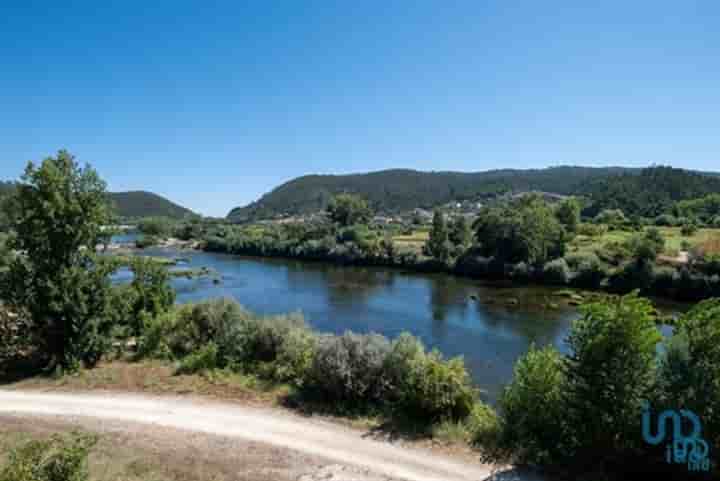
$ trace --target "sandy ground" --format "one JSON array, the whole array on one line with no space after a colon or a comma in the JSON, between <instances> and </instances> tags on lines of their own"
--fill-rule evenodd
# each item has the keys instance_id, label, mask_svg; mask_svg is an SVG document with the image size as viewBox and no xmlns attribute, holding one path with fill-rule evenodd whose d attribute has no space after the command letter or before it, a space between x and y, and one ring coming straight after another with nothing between
<instances>
[{"instance_id":1,"label":"sandy ground","mask_svg":"<svg viewBox=\"0 0 720 481\"><path fill-rule=\"evenodd\" d=\"M198 459L213 465L232 467L239 458L245 458L237 478L220 478L225 479L328 481L491 481L536 481L533 477L512 471L494 473L493 467L442 456L421 449L402 447L364 436L361 432L331 423L289 414L280 410L176 397L158 397L130 394L66 394L8 391L0 391L0 417L29 423L48 422L78 424L97 431L119 433L140 443L164 446L188 462Z\"/></svg>"}]
</instances>

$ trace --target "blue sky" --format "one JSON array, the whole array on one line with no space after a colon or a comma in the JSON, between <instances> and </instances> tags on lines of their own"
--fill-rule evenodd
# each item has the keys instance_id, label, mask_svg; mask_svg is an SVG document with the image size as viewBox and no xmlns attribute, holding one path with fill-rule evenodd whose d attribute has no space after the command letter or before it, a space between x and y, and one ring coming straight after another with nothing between
<instances>
[{"instance_id":1,"label":"blue sky","mask_svg":"<svg viewBox=\"0 0 720 481\"><path fill-rule=\"evenodd\" d=\"M476 171L505 167L524 168L563 164L640 166L659 163L695 169L720 170L720 2L609 1L597 2L510 1L244 1L42 2L4 0L0 5L0 178L16 178L26 163L66 148L97 168L113 190L153 190L202 213L219 216L293 177L309 173L346 173L400 167L428 170Z\"/></svg>"}]
</instances>

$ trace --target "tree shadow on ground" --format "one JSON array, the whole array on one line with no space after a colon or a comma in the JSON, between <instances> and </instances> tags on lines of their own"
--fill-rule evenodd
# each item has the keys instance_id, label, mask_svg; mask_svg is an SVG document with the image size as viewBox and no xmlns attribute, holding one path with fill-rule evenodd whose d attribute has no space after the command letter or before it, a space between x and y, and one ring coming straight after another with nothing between
<instances>
[{"instance_id":1,"label":"tree shadow on ground","mask_svg":"<svg viewBox=\"0 0 720 481\"><path fill-rule=\"evenodd\" d=\"M529 468L513 467L509 468L503 469L493 473L490 477L484 479L481 481L551 481L551 479Z\"/></svg>"},{"instance_id":2,"label":"tree shadow on ground","mask_svg":"<svg viewBox=\"0 0 720 481\"><path fill-rule=\"evenodd\" d=\"M377 407L361 407L335 402L329 402L307 393L300 391L294 391L282 397L279 401L281 406L290 409L303 416L310 417L314 416L340 418L358 426L367 428L367 432L362 436L366 438L380 439L392 442L399 441L414 441L432 438L432 426L425 421L405 417L390 409L385 409Z\"/></svg>"},{"instance_id":3,"label":"tree shadow on ground","mask_svg":"<svg viewBox=\"0 0 720 481\"><path fill-rule=\"evenodd\" d=\"M41 360L32 358L7 360L0 363L0 386L12 384L32 378L40 376L53 377L52 373L49 372L44 369L44 364Z\"/></svg>"}]
</instances>

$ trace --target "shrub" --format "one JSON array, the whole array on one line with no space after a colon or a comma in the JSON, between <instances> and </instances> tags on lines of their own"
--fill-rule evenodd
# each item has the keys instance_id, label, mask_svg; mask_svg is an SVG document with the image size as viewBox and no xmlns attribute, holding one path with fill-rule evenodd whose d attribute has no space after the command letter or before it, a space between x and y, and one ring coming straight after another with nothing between
<instances>
[{"instance_id":1,"label":"shrub","mask_svg":"<svg viewBox=\"0 0 720 481\"><path fill-rule=\"evenodd\" d=\"M143 335L138 340L137 354L138 358L172 359L173 355L172 350L169 344L169 340L175 330L176 318L176 311L170 311L153 318L146 315L142 316L143 327L142 331Z\"/></svg>"},{"instance_id":2,"label":"shrub","mask_svg":"<svg viewBox=\"0 0 720 481\"><path fill-rule=\"evenodd\" d=\"M245 318L240 321L236 338L238 345L232 360L236 368L256 372L266 378L283 382L291 381L298 385L302 384L313 359L315 348L315 338L304 322L303 316L298 314L268 318Z\"/></svg>"},{"instance_id":3,"label":"shrub","mask_svg":"<svg viewBox=\"0 0 720 481\"><path fill-rule=\"evenodd\" d=\"M574 276L572 278L573 285L584 288L595 289L599 288L604 280L608 276L608 272L606 268L595 255L591 255L582 259L577 265Z\"/></svg>"},{"instance_id":4,"label":"shrub","mask_svg":"<svg viewBox=\"0 0 720 481\"><path fill-rule=\"evenodd\" d=\"M137 228L144 236L148 236L156 238L162 238L167 237L173 232L173 223L170 219L161 217L155 217L151 218L147 218L141 219L138 223Z\"/></svg>"},{"instance_id":5,"label":"shrub","mask_svg":"<svg viewBox=\"0 0 720 481\"><path fill-rule=\"evenodd\" d=\"M655 225L659 226L674 227L680 225L678 218L672 215L668 214L662 214L657 216L654 221Z\"/></svg>"},{"instance_id":6,"label":"shrub","mask_svg":"<svg viewBox=\"0 0 720 481\"><path fill-rule=\"evenodd\" d=\"M135 240L135 244L138 249L144 249L156 245L160 243L160 239L158 237L150 235L145 235Z\"/></svg>"},{"instance_id":7,"label":"shrub","mask_svg":"<svg viewBox=\"0 0 720 481\"><path fill-rule=\"evenodd\" d=\"M56 435L46 440L28 442L10 452L6 466L0 472L0 480L5 481L87 481L89 477L87 462L88 455L97 442L97 437L73 433L65 436Z\"/></svg>"},{"instance_id":8,"label":"shrub","mask_svg":"<svg viewBox=\"0 0 720 481\"><path fill-rule=\"evenodd\" d=\"M515 280L522 282L527 281L532 277L533 269L528 264L524 262L520 262L512 266L510 272L510 277Z\"/></svg>"},{"instance_id":9,"label":"shrub","mask_svg":"<svg viewBox=\"0 0 720 481\"><path fill-rule=\"evenodd\" d=\"M475 399L475 392L464 364L462 358L454 358L446 361L438 351L433 351L417 359L408 366L407 381L404 385L401 405L405 407L405 412L413 414L419 418L424 419L438 420L447 418L454 419L462 419L470 413Z\"/></svg>"},{"instance_id":10,"label":"shrub","mask_svg":"<svg viewBox=\"0 0 720 481\"><path fill-rule=\"evenodd\" d=\"M567 284L570 279L571 273L566 261L562 258L556 259L546 263L543 267L543 277L547 282L557 284Z\"/></svg>"},{"instance_id":11,"label":"shrub","mask_svg":"<svg viewBox=\"0 0 720 481\"><path fill-rule=\"evenodd\" d=\"M483 453L482 458L483 462L489 463L498 462L504 463L509 459L510 453L505 449L503 449L500 442L503 428L503 421L496 411L486 404L481 402L476 402L470 414L465 421L472 435L472 443L481 448Z\"/></svg>"},{"instance_id":12,"label":"shrub","mask_svg":"<svg viewBox=\"0 0 720 481\"><path fill-rule=\"evenodd\" d=\"M438 420L448 419L457 420L465 418L472 411L476 394L461 358L446 360L436 351L427 354L422 344L416 338L404 333L392 344L392 348L385 360L385 378L390 386L390 396L397 404L404 414L423 419Z\"/></svg>"},{"instance_id":13,"label":"shrub","mask_svg":"<svg viewBox=\"0 0 720 481\"><path fill-rule=\"evenodd\" d=\"M177 370L177 374L193 374L199 372L215 369L220 367L218 348L212 341L182 359Z\"/></svg>"},{"instance_id":14,"label":"shrub","mask_svg":"<svg viewBox=\"0 0 720 481\"><path fill-rule=\"evenodd\" d=\"M181 358L194 352L212 342L218 347L218 358L221 368L229 360L237 357L240 346L239 337L239 324L241 320L251 318L250 313L244 310L237 302L226 299L215 299L193 304L181 306L177 309L175 320L168 338L168 346L175 357Z\"/></svg>"},{"instance_id":15,"label":"shrub","mask_svg":"<svg viewBox=\"0 0 720 481\"><path fill-rule=\"evenodd\" d=\"M126 290L130 304L130 327L135 335L140 335L143 327L142 320L142 314L144 313L151 317L155 317L171 308L175 301L175 291L169 284L170 277L167 268L149 259L140 256L132 258L131 267L133 274L133 279L130 284L130 290Z\"/></svg>"},{"instance_id":16,"label":"shrub","mask_svg":"<svg viewBox=\"0 0 720 481\"><path fill-rule=\"evenodd\" d=\"M695 234L698 230L698 229L697 225L693 222L689 222L682 225L681 230L681 235L685 237L689 237L695 235Z\"/></svg>"},{"instance_id":17,"label":"shrub","mask_svg":"<svg viewBox=\"0 0 720 481\"><path fill-rule=\"evenodd\" d=\"M553 463L568 455L568 439L565 422L567 409L563 397L565 378L563 372L563 358L554 348L550 347L539 350L531 347L530 351L516 362L512 381L503 391L498 402L503 421L498 441L499 452L513 452L515 462L545 465Z\"/></svg>"},{"instance_id":18,"label":"shrub","mask_svg":"<svg viewBox=\"0 0 720 481\"><path fill-rule=\"evenodd\" d=\"M607 233L608 229L607 225L601 224L582 223L578 227L577 234L589 237L599 237Z\"/></svg>"},{"instance_id":19,"label":"shrub","mask_svg":"<svg viewBox=\"0 0 720 481\"><path fill-rule=\"evenodd\" d=\"M594 222L598 224L605 224L611 227L616 227L621 225L628 221L625 215L622 210L618 209L605 209L598 214L594 219Z\"/></svg>"},{"instance_id":20,"label":"shrub","mask_svg":"<svg viewBox=\"0 0 720 481\"><path fill-rule=\"evenodd\" d=\"M371 403L382 403L386 393L387 383L384 373L385 360L390 350L390 344L386 338L375 334L363 335L347 332L341 336L324 336L319 339L316 354L308 374L306 386L310 391L314 391L328 401L338 402L357 407Z\"/></svg>"},{"instance_id":21,"label":"shrub","mask_svg":"<svg viewBox=\"0 0 720 481\"><path fill-rule=\"evenodd\" d=\"M27 334L30 330L30 324L25 315L19 315L8 311L0 303L0 371L5 362L15 360L20 358L28 351L32 348L32 340Z\"/></svg>"},{"instance_id":22,"label":"shrub","mask_svg":"<svg viewBox=\"0 0 720 481\"><path fill-rule=\"evenodd\" d=\"M596 249L595 253L600 260L608 264L616 266L620 265L624 261L629 258L632 254L627 244L614 241L605 243L600 249Z\"/></svg>"}]
</instances>

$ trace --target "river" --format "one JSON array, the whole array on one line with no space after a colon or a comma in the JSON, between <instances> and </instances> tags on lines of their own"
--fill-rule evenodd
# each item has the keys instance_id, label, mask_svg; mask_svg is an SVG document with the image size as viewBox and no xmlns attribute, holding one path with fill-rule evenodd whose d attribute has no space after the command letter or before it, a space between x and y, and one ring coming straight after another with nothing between
<instances>
[{"instance_id":1,"label":"river","mask_svg":"<svg viewBox=\"0 0 720 481\"><path fill-rule=\"evenodd\" d=\"M571 322L577 315L576 309L564 307L554 309L543 307L557 301L552 289L540 287L497 287L471 280L442 274L421 274L381 268L349 267L284 259L252 258L193 251L151 248L141 251L143 255L187 258L182 268L208 267L220 274L221 282L216 284L211 277L173 279L178 301L182 303L220 297L234 298L248 309L266 315L301 311L310 326L322 332L340 333L349 330L361 333L374 332L393 338L405 330L418 337L430 348L436 348L447 356L462 355L474 381L483 392L481 397L494 403L501 388L511 378L514 361L527 351L532 342L538 346L552 344L564 351L564 340Z\"/></svg>"}]
</instances>

